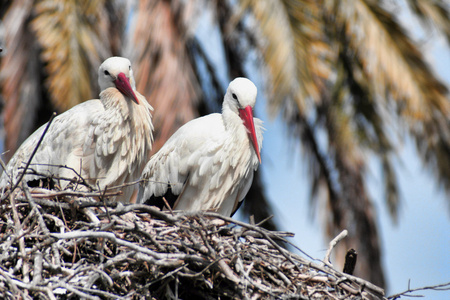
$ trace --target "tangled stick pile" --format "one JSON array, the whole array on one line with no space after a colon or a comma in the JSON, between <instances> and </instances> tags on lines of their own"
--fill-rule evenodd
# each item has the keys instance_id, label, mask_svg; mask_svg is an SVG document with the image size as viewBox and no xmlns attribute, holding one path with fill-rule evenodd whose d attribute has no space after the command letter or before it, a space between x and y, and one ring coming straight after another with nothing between
<instances>
[{"instance_id":1,"label":"tangled stick pile","mask_svg":"<svg viewBox=\"0 0 450 300\"><path fill-rule=\"evenodd\" d=\"M125 205L107 202L105 194L92 192L54 191L22 187L0 203L0 298L7 299L179 299L384 299L383 290L361 279L337 271L321 261L308 259L285 250L277 244L291 234L284 232L274 232L212 213L205 213L192 215L160 211L153 207L135 204Z\"/></svg>"}]
</instances>

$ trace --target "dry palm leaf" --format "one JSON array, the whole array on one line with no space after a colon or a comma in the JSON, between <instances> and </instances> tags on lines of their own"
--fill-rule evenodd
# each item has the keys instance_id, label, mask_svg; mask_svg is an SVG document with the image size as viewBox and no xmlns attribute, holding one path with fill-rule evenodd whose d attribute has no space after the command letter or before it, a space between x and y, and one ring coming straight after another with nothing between
<instances>
[{"instance_id":1,"label":"dry palm leaf","mask_svg":"<svg viewBox=\"0 0 450 300\"><path fill-rule=\"evenodd\" d=\"M108 36L109 21L105 7L104 1L50 0L38 1L35 7L36 16L32 23L32 27L42 48L42 59L45 63L48 76L46 81L52 102L58 110L63 111L86 100L97 97L97 73L96 69L105 58L110 56Z\"/></svg>"}]
</instances>

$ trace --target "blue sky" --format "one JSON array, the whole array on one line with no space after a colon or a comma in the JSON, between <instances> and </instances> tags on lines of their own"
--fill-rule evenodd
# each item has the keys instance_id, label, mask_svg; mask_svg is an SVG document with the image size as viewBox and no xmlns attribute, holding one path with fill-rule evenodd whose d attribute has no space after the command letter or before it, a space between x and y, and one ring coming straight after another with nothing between
<instances>
[{"instance_id":1,"label":"blue sky","mask_svg":"<svg viewBox=\"0 0 450 300\"><path fill-rule=\"evenodd\" d=\"M375 158L369 156L370 164L368 186L376 210L383 252L382 259L388 284L387 296L407 290L409 281L411 288L450 282L450 209L444 192L438 188L429 171L424 168L419 159L411 142L407 140L401 147L399 158L396 162L396 169L400 183L401 199L399 222L396 226L391 220L384 202L382 191L382 181L380 169ZM290 139L287 131L279 117L273 120L268 117L265 108L265 102L261 77L249 62L250 77L258 87L259 92L256 110L256 115L265 121L266 131L264 135L261 171L268 196L275 210L275 219L282 229L296 233L292 242L314 258L321 259L325 256L328 241L324 239L319 218L313 215L309 206L309 188L307 167L302 160L302 155L297 142ZM434 35L421 44L428 60L450 87L450 51L442 37ZM223 62L223 50L217 46L221 41L214 42L214 36L218 37L219 33L217 28L208 24L210 16L205 14L200 22L196 36L211 49L210 58L217 69L224 88L229 84L223 75L228 73L221 69ZM418 25L407 11L403 11L400 17L405 25L419 39L427 33L417 31ZM425 291L417 293L431 299L450 299L450 292ZM206 37L206 41L201 40Z\"/></svg>"}]
</instances>

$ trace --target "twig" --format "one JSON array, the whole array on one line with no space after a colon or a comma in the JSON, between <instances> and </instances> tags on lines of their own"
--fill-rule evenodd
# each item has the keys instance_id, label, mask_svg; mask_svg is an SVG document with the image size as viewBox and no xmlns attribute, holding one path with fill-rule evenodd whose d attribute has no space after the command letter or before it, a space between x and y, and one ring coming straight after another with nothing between
<instances>
[{"instance_id":1,"label":"twig","mask_svg":"<svg viewBox=\"0 0 450 300\"><path fill-rule=\"evenodd\" d=\"M61 282L60 287L67 289L68 291L72 292L81 298L85 299L84 298L92 300L100 300L100 298L96 296L93 296L84 292L78 289L82 289L81 287L77 288L70 285L68 284L62 283Z\"/></svg>"},{"instance_id":2,"label":"twig","mask_svg":"<svg viewBox=\"0 0 450 300\"><path fill-rule=\"evenodd\" d=\"M67 196L76 197L98 197L103 196L107 197L119 195L121 193L119 192L107 192L106 190L102 192L91 192L75 191L69 190L59 191L55 191L43 189L39 189L35 188L34 189L30 191L34 198L50 198Z\"/></svg>"},{"instance_id":3,"label":"twig","mask_svg":"<svg viewBox=\"0 0 450 300\"><path fill-rule=\"evenodd\" d=\"M331 241L330 240L329 246L324 259L323 262L329 265L332 266L330 259L331 253L335 246L343 239L348 235L348 232L345 228L344 230Z\"/></svg>"},{"instance_id":4,"label":"twig","mask_svg":"<svg viewBox=\"0 0 450 300\"><path fill-rule=\"evenodd\" d=\"M35 253L34 262L34 267L32 284L35 285L37 285L41 283L42 277L43 256L43 254L39 251L38 251Z\"/></svg>"},{"instance_id":5,"label":"twig","mask_svg":"<svg viewBox=\"0 0 450 300\"><path fill-rule=\"evenodd\" d=\"M285 241L285 240L282 236L277 234L277 232L272 232L260 227L236 220L229 217L224 216L217 213L209 212L199 212L201 213L196 213L199 215L217 218L225 221L229 223L233 223L240 226L248 229L253 230L262 234L263 232L267 234L268 236ZM182 215L196 215L192 213L191 213L185 213ZM294 235L290 232L288 236L292 236Z\"/></svg>"},{"instance_id":6,"label":"twig","mask_svg":"<svg viewBox=\"0 0 450 300\"><path fill-rule=\"evenodd\" d=\"M9 176L9 175L7 171L6 165L3 160L3 159L0 158L0 164L3 170L7 176L8 178Z\"/></svg>"},{"instance_id":7,"label":"twig","mask_svg":"<svg viewBox=\"0 0 450 300\"><path fill-rule=\"evenodd\" d=\"M173 211L171 207L165 197L163 195L162 199L164 202L169 212L173 215Z\"/></svg>"},{"instance_id":8,"label":"twig","mask_svg":"<svg viewBox=\"0 0 450 300\"><path fill-rule=\"evenodd\" d=\"M86 187L91 191L95 191L95 187L94 189L81 174L75 169L66 165L47 164L41 163L37 163L35 164L31 164L33 165L51 167L64 168L69 170L73 172L76 176L71 178L66 177L62 177L54 175L51 178L59 183L60 183L61 179L63 181L68 181L69 183L74 182L76 183L76 189L79 183L80 184ZM29 170L33 172L28 172L28 174L30 174L43 177L43 178L47 178L48 176L47 174L39 173L32 169L31 170Z\"/></svg>"},{"instance_id":9,"label":"twig","mask_svg":"<svg viewBox=\"0 0 450 300\"><path fill-rule=\"evenodd\" d=\"M22 236L19 239L19 250L22 257L22 272L24 275L24 280L25 282L29 282L28 271L29 270L27 260L25 253L25 243L23 235L22 237L23 229L22 224L21 224L19 216L17 209L15 205L15 201L14 197L11 197L11 203L14 221L15 225L16 233L16 235Z\"/></svg>"},{"instance_id":10,"label":"twig","mask_svg":"<svg viewBox=\"0 0 450 300\"><path fill-rule=\"evenodd\" d=\"M228 258L237 254L240 252L242 252L242 250L241 250L218 258L211 262L207 265L200 271L196 273L190 274L184 274L181 276L186 277L193 277L191 278L199 277L207 271L215 264L216 264L221 260Z\"/></svg>"},{"instance_id":11,"label":"twig","mask_svg":"<svg viewBox=\"0 0 450 300\"><path fill-rule=\"evenodd\" d=\"M28 168L41 143L42 143L43 139L56 115L55 111L51 116L43 132L28 161L27 162L23 171L20 175L18 180L17 181L14 185L12 189L11 189L3 196L1 200L5 199L17 188L19 184L22 180L25 175L26 171Z\"/></svg>"},{"instance_id":12,"label":"twig","mask_svg":"<svg viewBox=\"0 0 450 300\"><path fill-rule=\"evenodd\" d=\"M30 194L27 186L25 182L23 182L22 185L26 198L32 208L35 209L38 216L38 221L41 228L44 233L44 234L48 236L50 233L50 232L47 227L41 213L39 211Z\"/></svg>"},{"instance_id":13,"label":"twig","mask_svg":"<svg viewBox=\"0 0 450 300\"><path fill-rule=\"evenodd\" d=\"M117 294L114 294L103 291L96 289L80 287L78 287L79 290L84 292L88 292L92 294L96 294L101 296L110 298L115 299L126 299L126 298L118 296Z\"/></svg>"},{"instance_id":14,"label":"twig","mask_svg":"<svg viewBox=\"0 0 450 300\"><path fill-rule=\"evenodd\" d=\"M143 253L160 260L165 259L192 259L195 261L203 262L203 260L196 257L185 254L171 254L169 253L165 254L161 254L144 247L139 246L133 243L117 238L114 234L110 232L90 231L80 231L76 232L72 232L57 234L59 233L51 233L50 236L59 239L68 239L91 238L104 238L109 240L119 245L125 246L133 250Z\"/></svg>"},{"instance_id":15,"label":"twig","mask_svg":"<svg viewBox=\"0 0 450 300\"><path fill-rule=\"evenodd\" d=\"M19 290L16 283L13 280L7 272L4 272L0 267L0 274L6 281L9 285L9 286L14 293L15 295L19 294Z\"/></svg>"},{"instance_id":16,"label":"twig","mask_svg":"<svg viewBox=\"0 0 450 300\"><path fill-rule=\"evenodd\" d=\"M446 283L430 286L426 286L413 289L412 289L408 287L408 290L405 291L400 293L389 296L388 299L393 299L393 300L401 298L403 296L413 297L415 295L408 295L408 293L427 290L443 291L450 290L450 282L448 282Z\"/></svg>"},{"instance_id":17,"label":"twig","mask_svg":"<svg viewBox=\"0 0 450 300\"><path fill-rule=\"evenodd\" d=\"M186 267L187 264L185 264L181 266L172 271L167 273L163 276L146 284L144 287L146 289L150 287L152 285L169 277L176 273L177 273L185 267Z\"/></svg>"},{"instance_id":18,"label":"twig","mask_svg":"<svg viewBox=\"0 0 450 300\"><path fill-rule=\"evenodd\" d=\"M260 226L266 222L270 220L275 216L273 215L271 215L267 217L261 221L254 225L259 226Z\"/></svg>"},{"instance_id":19,"label":"twig","mask_svg":"<svg viewBox=\"0 0 450 300\"><path fill-rule=\"evenodd\" d=\"M366 287L380 295L384 296L384 289L381 288L368 281L358 277L351 275L342 273L342 272L333 269L333 270L336 274L340 276L340 283L347 281L345 280L350 280L357 283L362 286Z\"/></svg>"},{"instance_id":20,"label":"twig","mask_svg":"<svg viewBox=\"0 0 450 300\"><path fill-rule=\"evenodd\" d=\"M111 215L115 214L120 215L125 214L132 211L139 211L146 212L152 215L153 216L165 221L173 224L179 220L179 216L172 216L164 212L163 212L157 208L156 207L143 204L131 204L133 205L120 206L118 207L114 210L110 210Z\"/></svg>"},{"instance_id":21,"label":"twig","mask_svg":"<svg viewBox=\"0 0 450 300\"><path fill-rule=\"evenodd\" d=\"M97 216L90 208L86 207L84 208L81 209L81 210L87 217L90 221L92 223L96 226L97 226L101 223Z\"/></svg>"},{"instance_id":22,"label":"twig","mask_svg":"<svg viewBox=\"0 0 450 300\"><path fill-rule=\"evenodd\" d=\"M108 207L107 207L105 198L105 194L107 190L107 186L106 185L104 190L99 197L99 198L104 205L104 206L109 223L111 223L111 217L109 213ZM97 180L97 186L99 191L101 191L100 185L99 184Z\"/></svg>"}]
</instances>

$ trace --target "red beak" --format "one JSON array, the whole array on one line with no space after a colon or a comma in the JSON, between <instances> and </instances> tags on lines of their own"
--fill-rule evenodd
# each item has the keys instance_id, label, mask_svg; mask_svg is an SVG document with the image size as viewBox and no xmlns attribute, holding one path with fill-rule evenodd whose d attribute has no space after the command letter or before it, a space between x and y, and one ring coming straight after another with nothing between
<instances>
[{"instance_id":1,"label":"red beak","mask_svg":"<svg viewBox=\"0 0 450 300\"><path fill-rule=\"evenodd\" d=\"M124 73L119 73L116 80L114 82L116 86L117 89L123 94L127 96L132 99L135 103L139 104L139 101L132 88L130 84L129 80L125 75Z\"/></svg>"},{"instance_id":2,"label":"red beak","mask_svg":"<svg viewBox=\"0 0 450 300\"><path fill-rule=\"evenodd\" d=\"M256 136L255 128L254 125L252 107L248 106L243 109L239 109L239 113L240 117L243 121L246 128L247 128L248 134L258 158L258 159L261 164L261 160L259 148Z\"/></svg>"}]
</instances>

